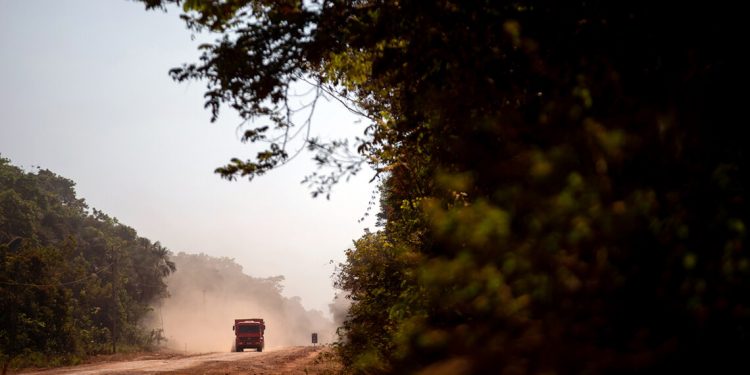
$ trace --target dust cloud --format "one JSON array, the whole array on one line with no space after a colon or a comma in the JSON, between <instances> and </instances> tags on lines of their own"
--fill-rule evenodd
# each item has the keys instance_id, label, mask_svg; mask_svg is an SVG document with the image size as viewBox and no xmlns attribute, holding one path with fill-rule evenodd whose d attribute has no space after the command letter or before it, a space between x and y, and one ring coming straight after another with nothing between
<instances>
[{"instance_id":1,"label":"dust cloud","mask_svg":"<svg viewBox=\"0 0 750 375\"><path fill-rule=\"evenodd\" d=\"M229 258L218 258L205 255L180 253L172 257L178 270L166 279L170 296L154 306L149 325L156 329L163 329L163 336L167 338L166 346L173 349L194 352L230 351L234 340L233 323L236 318L261 318L266 321L265 348L311 344L311 333L318 333L318 343L332 342L335 338L336 325L318 310L305 310L298 297L289 298L281 296L283 277L257 278L242 273L242 267Z\"/></svg>"},{"instance_id":2,"label":"dust cloud","mask_svg":"<svg viewBox=\"0 0 750 375\"><path fill-rule=\"evenodd\" d=\"M333 321L336 327L343 326L344 322L348 316L349 310L352 302L348 295L341 293L337 293L334 298L333 302L328 305L329 310L333 317Z\"/></svg>"}]
</instances>

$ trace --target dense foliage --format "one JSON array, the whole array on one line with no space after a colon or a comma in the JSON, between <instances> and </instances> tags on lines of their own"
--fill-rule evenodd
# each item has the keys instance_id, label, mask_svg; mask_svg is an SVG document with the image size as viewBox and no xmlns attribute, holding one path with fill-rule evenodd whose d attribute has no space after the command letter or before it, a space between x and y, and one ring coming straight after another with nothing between
<instances>
[{"instance_id":1,"label":"dense foliage","mask_svg":"<svg viewBox=\"0 0 750 375\"><path fill-rule=\"evenodd\" d=\"M655 2L552 1L142 0L149 8L181 3L188 28L222 34L216 42L205 45L202 60L171 71L175 80L198 79L207 81L206 105L216 114L227 103L251 123L244 140L269 146L248 160L235 159L217 171L225 177L256 176L287 161L287 136L297 134L289 106L291 88L307 81L371 121L357 148L361 158L347 163L335 157L342 142L327 144L308 139L321 165L334 166L334 173L320 179L322 190L366 161L381 175L383 232L366 234L349 253L336 282L350 294L353 304L343 332L342 354L349 373L607 373L695 371L727 366L749 367L742 357L750 348L750 257L746 243L746 142L739 121L739 96L734 95L744 73L735 67L741 36L733 8L721 2L671 4Z\"/></svg>"},{"instance_id":2,"label":"dense foliage","mask_svg":"<svg viewBox=\"0 0 750 375\"><path fill-rule=\"evenodd\" d=\"M48 170L27 172L10 164L8 159L0 158L0 354L5 369L13 359L17 365L73 362L88 354L110 352L116 345L142 348L151 344L154 334L145 330L140 324L153 301L166 296L165 277L176 269L169 259L169 252L159 244L138 236L135 230L95 209L89 209L84 200L76 196L73 181L59 176Z\"/></svg>"}]
</instances>

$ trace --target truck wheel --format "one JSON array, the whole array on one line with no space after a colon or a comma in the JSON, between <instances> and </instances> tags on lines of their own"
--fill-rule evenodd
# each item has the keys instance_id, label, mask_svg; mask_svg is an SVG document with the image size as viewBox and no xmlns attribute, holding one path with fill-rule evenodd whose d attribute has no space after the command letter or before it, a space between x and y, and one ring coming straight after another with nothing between
<instances>
[{"instance_id":1,"label":"truck wheel","mask_svg":"<svg viewBox=\"0 0 750 375\"><path fill-rule=\"evenodd\" d=\"M236 352L242 352L244 348L240 347L237 347L236 350Z\"/></svg>"},{"instance_id":2,"label":"truck wheel","mask_svg":"<svg viewBox=\"0 0 750 375\"><path fill-rule=\"evenodd\" d=\"M257 350L257 352L262 352L263 351L263 347L258 347Z\"/></svg>"}]
</instances>

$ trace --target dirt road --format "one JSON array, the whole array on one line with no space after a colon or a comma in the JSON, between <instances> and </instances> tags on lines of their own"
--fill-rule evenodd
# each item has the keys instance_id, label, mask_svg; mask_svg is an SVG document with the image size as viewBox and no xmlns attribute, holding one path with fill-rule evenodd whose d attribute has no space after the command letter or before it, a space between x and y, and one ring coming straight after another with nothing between
<instances>
[{"instance_id":1,"label":"dirt road","mask_svg":"<svg viewBox=\"0 0 750 375\"><path fill-rule=\"evenodd\" d=\"M75 374L88 375L111 374L244 374L270 375L313 374L319 375L330 374L336 374L338 370L337 364L328 356L319 354L328 350L320 347L291 347L275 349L270 349L261 353L256 352L226 353L214 353L195 355L183 355L157 359L137 359L126 361L107 362L31 372L21 372L25 375L64 375Z\"/></svg>"}]
</instances>

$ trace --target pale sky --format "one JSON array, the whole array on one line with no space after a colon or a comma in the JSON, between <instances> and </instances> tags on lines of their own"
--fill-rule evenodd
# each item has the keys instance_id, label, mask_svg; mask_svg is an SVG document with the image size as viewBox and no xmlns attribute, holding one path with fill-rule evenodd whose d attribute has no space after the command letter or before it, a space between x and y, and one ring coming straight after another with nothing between
<instances>
[{"instance_id":1,"label":"pale sky","mask_svg":"<svg viewBox=\"0 0 750 375\"><path fill-rule=\"evenodd\" d=\"M254 154L252 147L239 142L236 130L239 120L232 111L224 111L216 123L210 124L208 111L203 109L204 86L201 82L175 83L167 75L168 70L185 62L196 62L198 41L192 41L177 12L145 11L142 4L123 0L0 0L0 154L26 170L38 165L75 181L79 197L137 230L140 235L163 244L175 253L182 251L234 258L251 277L286 276L284 295L301 297L304 306L328 313L327 305L333 296L331 259L338 263L344 259L344 252L366 227L374 229L373 216L359 224L376 186L368 183L374 172L365 169L355 179L335 187L331 200L310 198L310 190L299 182L315 168L307 153L280 169L251 182L222 180L212 171L234 157L246 158ZM364 125L338 105L324 102L317 109L312 130L325 138L360 135Z\"/></svg>"}]
</instances>

